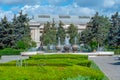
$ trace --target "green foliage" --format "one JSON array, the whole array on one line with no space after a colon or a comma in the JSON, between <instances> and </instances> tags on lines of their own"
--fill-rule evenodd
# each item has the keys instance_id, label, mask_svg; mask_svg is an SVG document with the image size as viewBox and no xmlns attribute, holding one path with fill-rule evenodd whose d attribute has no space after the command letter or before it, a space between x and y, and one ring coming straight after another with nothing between
<instances>
[{"instance_id":1,"label":"green foliage","mask_svg":"<svg viewBox=\"0 0 120 80\"><path fill-rule=\"evenodd\" d=\"M23 14L22 11L18 14L20 15L16 17L17 16L14 16L13 21L12 23L15 28L14 30L15 38L16 42L20 40L24 37L26 37L24 36L30 37L30 28L28 24L29 20L30 20L27 15L28 14Z\"/></svg>"},{"instance_id":2,"label":"green foliage","mask_svg":"<svg viewBox=\"0 0 120 80\"><path fill-rule=\"evenodd\" d=\"M73 44L75 43L74 39L76 39L74 38L78 36L78 31L77 27L73 24L70 24L70 26L68 28L67 34L68 33L70 37L70 43Z\"/></svg>"},{"instance_id":3,"label":"green foliage","mask_svg":"<svg viewBox=\"0 0 120 80\"><path fill-rule=\"evenodd\" d=\"M52 26L49 22L46 23L44 27L44 31L42 37L42 42L44 45L55 44L56 44L57 40L56 42L56 30L55 25L53 20Z\"/></svg>"},{"instance_id":4,"label":"green foliage","mask_svg":"<svg viewBox=\"0 0 120 80\"><path fill-rule=\"evenodd\" d=\"M52 66L66 66L79 65L89 67L91 65L91 61L87 60L88 58L88 56L84 55L76 55L64 54L60 55L62 54L53 54L51 55L40 55L30 56L30 58L31 59L27 60L28 65L32 66L40 64L44 64L45 66L49 66L47 65Z\"/></svg>"},{"instance_id":5,"label":"green foliage","mask_svg":"<svg viewBox=\"0 0 120 80\"><path fill-rule=\"evenodd\" d=\"M17 44L16 48L20 49L24 49L28 48L28 44L27 44L23 41L19 41L15 44Z\"/></svg>"},{"instance_id":6,"label":"green foliage","mask_svg":"<svg viewBox=\"0 0 120 80\"><path fill-rule=\"evenodd\" d=\"M87 67L77 66L76 65L72 66L60 67L50 66L52 67L48 66L43 66L39 67L41 66L24 67L0 67L0 71L1 75L0 74L1 80L8 80L6 79L13 80L26 80L24 79L31 80L60 80L65 79L65 80L69 77L72 78L76 77L80 75L84 76L88 76L92 78L94 80L94 79L97 80L102 80L103 74L100 72L93 69L91 69ZM12 70L12 75L11 73Z\"/></svg>"},{"instance_id":7,"label":"green foliage","mask_svg":"<svg viewBox=\"0 0 120 80\"><path fill-rule=\"evenodd\" d=\"M84 55L61 54L52 54L54 55L50 54L52 55L43 55L31 56L30 59L26 60L23 60L23 66L23 67L16 67L16 61L14 61L6 63L1 63L0 70L0 78L5 80L9 79L10 80L26 80L24 79L29 80L74 80L78 79L83 80L81 79L85 80L83 79L90 80L102 80L104 78L104 74L100 71L93 68L90 68L90 66L84 67L87 65L83 65L81 66L76 63L86 64L86 61L90 61L86 59L88 58L88 57ZM69 65L64 66L60 66L63 64L62 63L69 64ZM29 63L30 61L31 65L34 65L35 66L30 66ZM49 63L49 65L45 65L48 63ZM53 64L58 64L56 65L51 65ZM26 65L25 68L24 65L25 65ZM36 65L33 64L38 64ZM11 73L12 70L12 75Z\"/></svg>"},{"instance_id":8,"label":"green foliage","mask_svg":"<svg viewBox=\"0 0 120 80\"><path fill-rule=\"evenodd\" d=\"M20 52L24 50L19 50L10 48L6 48L2 50L0 50L0 55L20 55Z\"/></svg>"},{"instance_id":9,"label":"green foliage","mask_svg":"<svg viewBox=\"0 0 120 80\"><path fill-rule=\"evenodd\" d=\"M59 37L60 39L61 44L64 44L66 33L64 28L63 27L64 24L60 21L59 26L57 30L57 35L56 33L57 37L57 42L58 40Z\"/></svg>"},{"instance_id":10,"label":"green foliage","mask_svg":"<svg viewBox=\"0 0 120 80\"><path fill-rule=\"evenodd\" d=\"M27 62L27 66L42 66L40 65L47 66L56 66L60 67L61 65L61 67L70 66L77 65L81 66L90 67L91 63L92 62L88 60L84 60L80 61L75 59L42 59L38 60L25 60L22 64L22 65L26 65ZM11 62L13 63L8 63L0 64L0 66L16 66L16 62Z\"/></svg>"},{"instance_id":11,"label":"green foliage","mask_svg":"<svg viewBox=\"0 0 120 80\"><path fill-rule=\"evenodd\" d=\"M91 77L83 76L79 75L79 76L75 78L71 78L63 79L64 80L94 80L89 78Z\"/></svg>"},{"instance_id":12,"label":"green foliage","mask_svg":"<svg viewBox=\"0 0 120 80\"><path fill-rule=\"evenodd\" d=\"M16 43L16 47L14 48L21 49L28 49L32 47L36 47L36 43L33 41L28 38L30 37L24 37L24 38L20 40Z\"/></svg>"},{"instance_id":13,"label":"green foliage","mask_svg":"<svg viewBox=\"0 0 120 80\"><path fill-rule=\"evenodd\" d=\"M63 59L61 58L65 59L64 58L77 59L78 58L79 59L83 59L87 60L88 58L88 56L86 55L82 55L74 54L76 55L68 54L54 54L50 55L38 55L30 56L30 59Z\"/></svg>"},{"instance_id":14,"label":"green foliage","mask_svg":"<svg viewBox=\"0 0 120 80\"><path fill-rule=\"evenodd\" d=\"M31 40L30 33L30 28L28 23L30 19L27 17L27 14L23 14L22 12L22 10L16 18L16 14L14 17L12 21L13 22L10 22L8 21L6 15L2 20L1 18L0 27L0 49L9 48L9 47L14 48L16 48L16 43L18 42L19 44L18 40L19 41L25 40L26 42L24 43L28 44L32 44L34 42ZM25 38L27 39L24 39Z\"/></svg>"},{"instance_id":15,"label":"green foliage","mask_svg":"<svg viewBox=\"0 0 120 80\"><path fill-rule=\"evenodd\" d=\"M7 18L5 15L3 19L1 19L0 26L0 49L1 49L13 46L14 44L15 46L15 43L13 33L13 28L10 22L8 22Z\"/></svg>"},{"instance_id":16,"label":"green foliage","mask_svg":"<svg viewBox=\"0 0 120 80\"><path fill-rule=\"evenodd\" d=\"M84 45L80 47L80 51L86 52L90 52L91 51L91 47L89 45L85 44Z\"/></svg>"},{"instance_id":17,"label":"green foliage","mask_svg":"<svg viewBox=\"0 0 120 80\"><path fill-rule=\"evenodd\" d=\"M113 16L112 14L111 20L112 26L110 28L108 36L108 42L109 46L116 48L118 48L119 50L120 46L120 16L118 12L116 12Z\"/></svg>"},{"instance_id":18,"label":"green foliage","mask_svg":"<svg viewBox=\"0 0 120 80\"><path fill-rule=\"evenodd\" d=\"M91 41L89 44L91 47L92 52L94 50L96 50L98 45L96 41Z\"/></svg>"},{"instance_id":19,"label":"green foliage","mask_svg":"<svg viewBox=\"0 0 120 80\"><path fill-rule=\"evenodd\" d=\"M89 42L91 44L93 42L97 42L97 44L101 45L99 46L104 46L107 40L107 37L110 26L110 22L107 17L97 15L99 14L97 12L94 17L93 16L87 26L86 30L81 33L81 38L82 42L89 45Z\"/></svg>"},{"instance_id":20,"label":"green foliage","mask_svg":"<svg viewBox=\"0 0 120 80\"><path fill-rule=\"evenodd\" d=\"M114 49L114 54L116 55L120 55L120 49L116 49L115 51Z\"/></svg>"}]
</instances>

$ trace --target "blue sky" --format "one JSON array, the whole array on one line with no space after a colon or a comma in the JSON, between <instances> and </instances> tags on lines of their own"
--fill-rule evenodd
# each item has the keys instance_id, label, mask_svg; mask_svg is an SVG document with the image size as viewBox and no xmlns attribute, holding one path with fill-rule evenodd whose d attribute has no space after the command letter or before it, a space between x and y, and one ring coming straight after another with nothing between
<instances>
[{"instance_id":1,"label":"blue sky","mask_svg":"<svg viewBox=\"0 0 120 80\"><path fill-rule=\"evenodd\" d=\"M97 10L101 15L105 15L109 16L113 14L117 11L119 12L120 10L120 1L118 0L0 0L0 18L4 16L5 14L10 20L13 16L13 14L17 14L20 10L23 10L23 12L28 14L29 16L42 14L46 14L61 15L72 15L89 16L93 16Z\"/></svg>"}]
</instances>

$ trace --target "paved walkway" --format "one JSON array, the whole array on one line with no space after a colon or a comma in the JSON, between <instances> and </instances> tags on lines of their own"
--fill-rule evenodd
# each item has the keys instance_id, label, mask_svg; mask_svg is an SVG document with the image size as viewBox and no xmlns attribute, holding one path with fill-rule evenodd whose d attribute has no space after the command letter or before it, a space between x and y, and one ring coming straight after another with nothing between
<instances>
[{"instance_id":1,"label":"paved walkway","mask_svg":"<svg viewBox=\"0 0 120 80\"><path fill-rule=\"evenodd\" d=\"M89 57L89 59L93 60L99 67L106 75L109 79L110 80L120 80L120 60L118 60L116 56L99 56L95 57Z\"/></svg>"},{"instance_id":2,"label":"paved walkway","mask_svg":"<svg viewBox=\"0 0 120 80\"><path fill-rule=\"evenodd\" d=\"M28 56L24 56L16 55L11 55L7 56L2 56L0 60L0 63L3 63L8 62L14 60L26 59L30 58Z\"/></svg>"}]
</instances>

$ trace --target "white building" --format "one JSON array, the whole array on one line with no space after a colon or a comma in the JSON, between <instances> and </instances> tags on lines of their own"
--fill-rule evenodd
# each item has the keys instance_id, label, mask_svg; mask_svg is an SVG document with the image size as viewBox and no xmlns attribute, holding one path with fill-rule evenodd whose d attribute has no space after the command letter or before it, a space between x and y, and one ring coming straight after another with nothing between
<instances>
[{"instance_id":1,"label":"white building","mask_svg":"<svg viewBox=\"0 0 120 80\"><path fill-rule=\"evenodd\" d=\"M31 31L31 36L34 42L35 41L37 43L37 47L39 47L41 42L40 40L40 36L41 37L44 26L44 23L48 22L52 23L53 21L54 18L55 24L59 24L59 23L61 20L64 24L64 29L67 29L71 23L75 25L77 28L78 26L78 32L79 32L83 31L86 27L86 24L90 21L90 17L88 16L70 16L56 15L36 15L38 16L34 16L33 18L29 23Z\"/></svg>"}]
</instances>

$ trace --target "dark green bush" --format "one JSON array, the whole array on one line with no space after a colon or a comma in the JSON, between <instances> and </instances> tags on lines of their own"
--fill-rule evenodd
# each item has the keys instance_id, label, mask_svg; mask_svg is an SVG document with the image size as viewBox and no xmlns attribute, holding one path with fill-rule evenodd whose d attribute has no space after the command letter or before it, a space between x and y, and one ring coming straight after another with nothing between
<instances>
[{"instance_id":1,"label":"dark green bush","mask_svg":"<svg viewBox=\"0 0 120 80\"><path fill-rule=\"evenodd\" d=\"M78 60L72 60L74 59L69 60L65 59L64 60L62 59L60 60L56 59L52 60L50 59L46 59L48 60L40 61L42 60L32 61L27 61L29 62L26 61L28 65L29 67L29 65L32 66L37 65L35 66L39 65L50 66L67 66L78 65L83 66L90 67L91 63L91 61L87 60L80 61Z\"/></svg>"},{"instance_id":2,"label":"dark green bush","mask_svg":"<svg viewBox=\"0 0 120 80\"><path fill-rule=\"evenodd\" d=\"M42 59L38 60L26 60L22 62L23 66L27 64L27 66L64 66L62 67L67 66L71 66L76 65L90 67L91 65L91 61L87 60L81 60L81 61L73 59ZM0 66L15 66L16 65L16 61L13 62L5 63L0 64Z\"/></svg>"},{"instance_id":3,"label":"dark green bush","mask_svg":"<svg viewBox=\"0 0 120 80\"><path fill-rule=\"evenodd\" d=\"M67 66L78 65L83 66L90 67L91 63L92 62L88 60L88 56L86 55L71 54L50 54L48 55L40 55L30 56L30 59L28 60L27 61L28 64L35 65L40 64L44 64L48 66L48 65L51 66Z\"/></svg>"},{"instance_id":4,"label":"dark green bush","mask_svg":"<svg viewBox=\"0 0 120 80\"><path fill-rule=\"evenodd\" d=\"M21 52L24 50L19 50L10 48L6 48L2 50L0 50L0 55L20 55L20 51Z\"/></svg>"},{"instance_id":5,"label":"dark green bush","mask_svg":"<svg viewBox=\"0 0 120 80\"><path fill-rule=\"evenodd\" d=\"M74 65L74 66L59 67L55 66L46 66L38 67L40 66L24 67L18 67L14 66L16 67L2 66L0 68L0 75L1 73L0 78L2 80L25 80L23 79L30 80L60 80L64 79L66 80L68 77L73 78L74 78L80 75L83 76L87 76L92 80L102 80L104 76L103 73L99 72L101 71L96 70L86 67Z\"/></svg>"},{"instance_id":6,"label":"dark green bush","mask_svg":"<svg viewBox=\"0 0 120 80\"><path fill-rule=\"evenodd\" d=\"M116 55L120 55L120 49L116 49L115 51L114 49L114 54Z\"/></svg>"},{"instance_id":7,"label":"dark green bush","mask_svg":"<svg viewBox=\"0 0 120 80\"><path fill-rule=\"evenodd\" d=\"M17 44L16 48L17 47L19 49L24 49L28 48L28 44L26 43L24 42L26 41L18 41Z\"/></svg>"},{"instance_id":8,"label":"dark green bush","mask_svg":"<svg viewBox=\"0 0 120 80\"><path fill-rule=\"evenodd\" d=\"M87 55L71 54L51 54L47 55L43 54L44 55L40 55L30 56L30 59L37 59L35 60L40 59L60 59L65 58L74 59L78 59L76 58L81 59L86 59L87 61L88 57Z\"/></svg>"},{"instance_id":9,"label":"dark green bush","mask_svg":"<svg viewBox=\"0 0 120 80\"><path fill-rule=\"evenodd\" d=\"M91 63L92 62L88 60L86 56L82 55L69 54L61 54L57 55L58 54L54 55L45 55L31 56L31 58L27 60L23 60L22 63L22 67L16 67L16 65L17 61L14 61L6 63L1 63L0 66L0 76L1 80L8 80L6 79L13 80L25 80L23 79L30 80L60 80L64 79L67 80L69 78L73 79L79 76L79 75L83 76L82 78L88 80L103 80L104 76L104 75L100 70L96 70L96 69L90 67ZM11 71L13 72L11 75ZM78 80L81 80L81 76L80 79ZM88 77L83 77L86 76ZM7 76L4 76L5 75ZM14 77L11 77L12 76Z\"/></svg>"},{"instance_id":10,"label":"dark green bush","mask_svg":"<svg viewBox=\"0 0 120 80\"><path fill-rule=\"evenodd\" d=\"M79 75L79 76L75 78L71 78L63 79L64 80L94 80L89 78L91 77L86 76L83 76Z\"/></svg>"},{"instance_id":11,"label":"dark green bush","mask_svg":"<svg viewBox=\"0 0 120 80\"><path fill-rule=\"evenodd\" d=\"M0 66L16 66L16 63L0 63Z\"/></svg>"}]
</instances>

